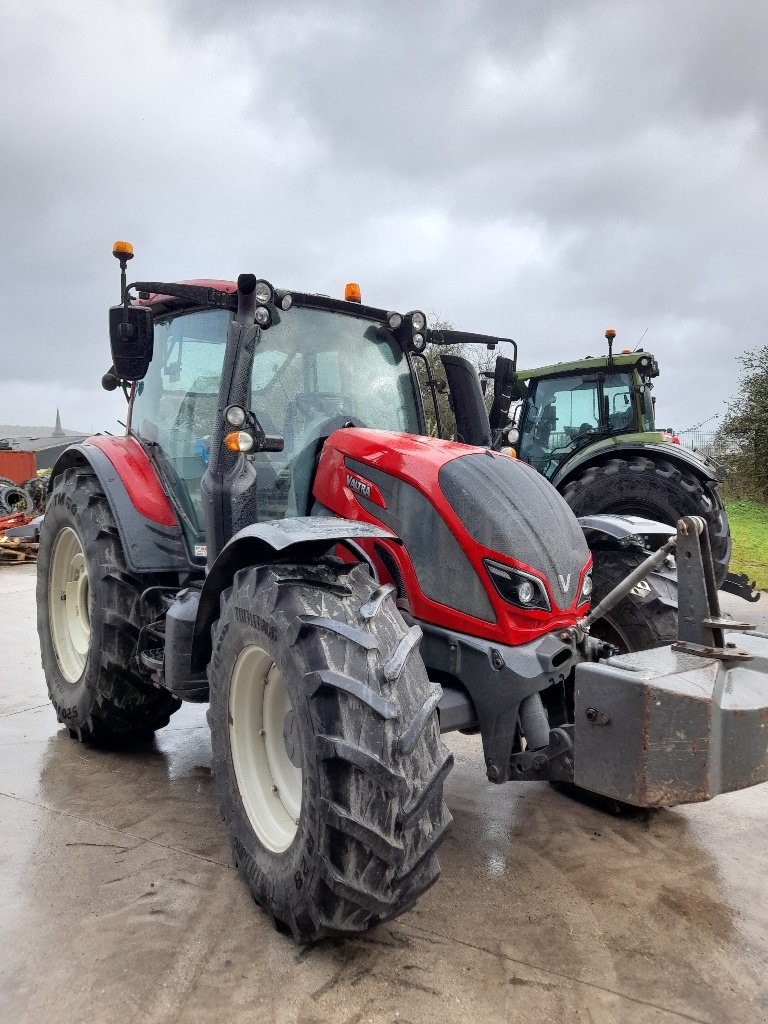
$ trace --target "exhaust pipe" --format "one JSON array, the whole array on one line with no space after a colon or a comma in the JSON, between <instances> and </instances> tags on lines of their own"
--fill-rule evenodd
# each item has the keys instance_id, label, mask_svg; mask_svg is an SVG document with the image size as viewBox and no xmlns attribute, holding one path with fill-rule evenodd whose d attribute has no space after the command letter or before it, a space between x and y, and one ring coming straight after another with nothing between
<instances>
[{"instance_id":1,"label":"exhaust pipe","mask_svg":"<svg viewBox=\"0 0 768 1024\"><path fill-rule=\"evenodd\" d=\"M237 308L235 319L238 323L248 326L253 325L256 306L255 288L257 281L255 274L245 273L239 275L237 281Z\"/></svg>"}]
</instances>

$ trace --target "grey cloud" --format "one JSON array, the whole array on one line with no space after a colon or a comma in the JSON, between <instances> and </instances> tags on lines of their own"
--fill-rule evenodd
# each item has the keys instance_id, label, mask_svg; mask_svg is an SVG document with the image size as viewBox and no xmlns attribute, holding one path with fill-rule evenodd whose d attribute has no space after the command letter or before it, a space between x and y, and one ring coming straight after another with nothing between
<instances>
[{"instance_id":1,"label":"grey cloud","mask_svg":"<svg viewBox=\"0 0 768 1024\"><path fill-rule=\"evenodd\" d=\"M666 370L657 392L672 422L687 426L735 388L737 352L761 343L767 309L762 277L766 238L766 65L762 56L768 13L763 4L583 2L307 3L136 3L128 19L118 3L57 5L36 0L7 15L0 51L4 94L13 99L0 110L3 248L0 252L2 342L35 352L15 370L18 383L0 382L0 415L41 373L72 407L67 423L97 408L114 419L114 398L90 393L107 364L106 307L117 298L117 269L108 252L114 236L136 242L135 275L143 277L228 276L249 268L288 286L338 293L346 279L360 279L370 300L395 307L428 306L463 327L513 334L527 363L571 357L597 347L608 324L633 345L646 327Z\"/></svg>"}]
</instances>

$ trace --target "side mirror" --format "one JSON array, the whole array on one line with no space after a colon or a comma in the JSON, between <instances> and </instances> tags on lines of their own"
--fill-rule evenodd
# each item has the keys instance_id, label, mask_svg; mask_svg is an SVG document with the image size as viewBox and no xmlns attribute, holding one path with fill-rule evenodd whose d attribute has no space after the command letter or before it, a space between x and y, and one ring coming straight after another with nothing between
<instances>
[{"instance_id":1,"label":"side mirror","mask_svg":"<svg viewBox=\"0 0 768 1024\"><path fill-rule=\"evenodd\" d=\"M109 314L110 344L115 374L118 378L133 382L143 379L146 374L153 355L153 320L151 308L143 306L125 306L110 307Z\"/></svg>"}]
</instances>

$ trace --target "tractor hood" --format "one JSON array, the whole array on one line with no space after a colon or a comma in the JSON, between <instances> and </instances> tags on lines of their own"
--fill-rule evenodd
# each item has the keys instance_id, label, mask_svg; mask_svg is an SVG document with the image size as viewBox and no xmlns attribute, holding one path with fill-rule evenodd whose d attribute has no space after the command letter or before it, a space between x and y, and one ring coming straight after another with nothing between
<instances>
[{"instance_id":1,"label":"tractor hood","mask_svg":"<svg viewBox=\"0 0 768 1024\"><path fill-rule=\"evenodd\" d=\"M439 472L439 482L442 492L472 538L481 545L532 568L545 577L549 584L554 604L563 611L572 604L581 574L589 558L589 549L578 521L565 501L549 482L529 466L508 457L492 459L478 452L446 463Z\"/></svg>"},{"instance_id":2,"label":"tractor hood","mask_svg":"<svg viewBox=\"0 0 768 1024\"><path fill-rule=\"evenodd\" d=\"M566 503L547 481L528 466L493 451L438 439L347 427L330 435L323 449L314 485L314 496L327 513L350 519L359 519L385 526L402 542L397 546L388 545L388 574L406 593L414 617L469 633L471 616L475 632L507 642L511 627L521 642L575 622L585 605L580 592L591 558L581 527ZM538 604L527 606L506 596L505 587L496 581L511 569L514 579L536 577L546 595ZM484 630L479 623L493 624Z\"/></svg>"}]
</instances>

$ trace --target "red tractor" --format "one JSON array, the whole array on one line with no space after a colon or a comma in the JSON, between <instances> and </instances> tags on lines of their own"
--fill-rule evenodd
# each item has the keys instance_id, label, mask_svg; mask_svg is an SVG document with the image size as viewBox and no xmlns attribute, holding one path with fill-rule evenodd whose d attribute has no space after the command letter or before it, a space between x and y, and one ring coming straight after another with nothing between
<instances>
[{"instance_id":1,"label":"red tractor","mask_svg":"<svg viewBox=\"0 0 768 1024\"><path fill-rule=\"evenodd\" d=\"M67 450L53 470L38 560L38 620L43 666L57 717L80 741L126 744L165 725L182 700L210 702L213 768L220 806L236 861L255 899L298 941L362 931L411 907L439 873L436 849L451 821L442 792L452 761L440 733L456 729L480 733L489 780L555 780L645 807L700 800L768 778L765 729L768 638L745 636L741 650L726 640L718 613L706 529L700 520L681 520L676 539L666 527L609 516L582 526L553 487L532 468L486 448L427 438L414 365L430 339L423 312L402 314L327 297L283 291L248 274L233 282L125 284L130 247L118 242L123 302L109 312L113 366L102 383L126 391L129 412L125 437L96 436ZM677 644L627 655L590 633L594 623L670 555L676 542L684 603ZM591 613L592 560L584 529L620 543L661 530L664 543ZM468 363L447 359L446 371L464 427L481 430L485 414L476 374ZM434 341L480 340L447 331Z\"/></svg>"}]
</instances>

